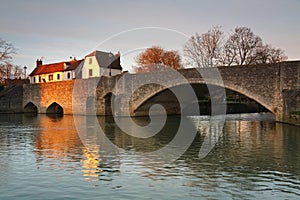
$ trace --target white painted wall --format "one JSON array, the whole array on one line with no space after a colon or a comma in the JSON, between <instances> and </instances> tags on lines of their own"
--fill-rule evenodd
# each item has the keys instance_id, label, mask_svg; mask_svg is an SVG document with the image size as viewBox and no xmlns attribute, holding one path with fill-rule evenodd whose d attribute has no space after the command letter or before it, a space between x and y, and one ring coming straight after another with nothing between
<instances>
[{"instance_id":1,"label":"white painted wall","mask_svg":"<svg viewBox=\"0 0 300 200\"><path fill-rule=\"evenodd\" d=\"M45 74L37 75L30 78L30 83L39 83L48 82L53 82L62 81L63 79L63 72L57 72L53 73ZM53 76L53 80L50 81L49 79L49 75L52 75ZM59 78L58 80L58 73L60 77ZM35 76L35 82L34 82L34 78Z\"/></svg>"},{"instance_id":2,"label":"white painted wall","mask_svg":"<svg viewBox=\"0 0 300 200\"><path fill-rule=\"evenodd\" d=\"M100 77L100 75L103 76L109 76L109 69L101 67L99 67L99 65L97 61L95 56L91 56L86 58L85 59L82 70L82 78L85 79L93 77ZM122 70L112 69L111 70L111 74L112 76L123 73L122 72ZM93 76L90 77L89 74L89 70L92 69L93 71ZM90 65L90 60L89 62L90 57L92 59L92 63Z\"/></svg>"},{"instance_id":3,"label":"white painted wall","mask_svg":"<svg viewBox=\"0 0 300 200\"><path fill-rule=\"evenodd\" d=\"M93 77L99 77L100 75L99 65L97 61L95 56L90 56L92 57L87 57L85 58L82 70L82 78L85 79ZM92 76L89 76L89 71L91 68L93 72ZM90 59L92 60L91 65L90 63Z\"/></svg>"},{"instance_id":4,"label":"white painted wall","mask_svg":"<svg viewBox=\"0 0 300 200\"><path fill-rule=\"evenodd\" d=\"M95 56L92 56L85 58L82 69L82 78L85 79L93 77L100 77L100 75L105 76L109 76L109 72L110 70L107 68L100 68L96 58ZM75 75L75 71L73 70L74 71L57 72L48 74L36 75L38 76L31 77L30 78L30 83L35 83L51 82L59 81L66 80L71 80L76 78ZM111 74L113 76L122 73L122 71L120 70L115 69L111 69ZM92 69L93 71L93 75L91 76L89 76L89 70ZM49 75L53 75L53 80L51 81L49 79ZM61 75L60 76L60 79L57 79L57 74ZM69 79L67 73L70 73L70 77ZM41 81L40 82L39 77L41 77ZM35 77L35 82L34 82L34 78ZM91 58L91 62L90 64L90 60Z\"/></svg>"},{"instance_id":5,"label":"white painted wall","mask_svg":"<svg viewBox=\"0 0 300 200\"><path fill-rule=\"evenodd\" d=\"M74 70L70 71L67 71L63 72L63 80L71 80L75 78L75 74ZM68 78L68 74L70 74L70 78Z\"/></svg>"}]
</instances>

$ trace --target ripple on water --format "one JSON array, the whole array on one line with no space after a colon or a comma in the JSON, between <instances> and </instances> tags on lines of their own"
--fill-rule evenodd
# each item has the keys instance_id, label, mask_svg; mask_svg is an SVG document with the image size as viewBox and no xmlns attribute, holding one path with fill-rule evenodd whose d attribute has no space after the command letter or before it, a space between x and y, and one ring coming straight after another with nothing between
<instances>
[{"instance_id":1,"label":"ripple on water","mask_svg":"<svg viewBox=\"0 0 300 200\"><path fill-rule=\"evenodd\" d=\"M142 153L150 150L152 145L167 144L174 135L167 133L145 140L138 140L118 131L114 124L110 122L107 127L112 131L108 138L119 147L118 151L111 151L95 145L89 149L82 144L72 124L72 116L67 116L55 122L41 116L34 123L8 122L0 123L0 199L115 199L264 199L276 198L283 199L297 199L300 195L300 146L299 129L293 128L287 125L277 125L265 115L251 114L253 115L229 115L224 127L224 133L212 151L202 161L197 156L204 138L197 135L193 144L176 162L166 164L158 161L144 158ZM201 133L209 130L209 117L191 117ZM175 120L167 125L173 127L179 122Z\"/></svg>"}]
</instances>

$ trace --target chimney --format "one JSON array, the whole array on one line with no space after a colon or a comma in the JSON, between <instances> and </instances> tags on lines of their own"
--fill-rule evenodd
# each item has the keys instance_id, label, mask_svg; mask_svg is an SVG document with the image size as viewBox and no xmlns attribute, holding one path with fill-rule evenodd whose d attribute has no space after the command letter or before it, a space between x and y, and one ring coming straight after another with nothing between
<instances>
[{"instance_id":1,"label":"chimney","mask_svg":"<svg viewBox=\"0 0 300 200\"><path fill-rule=\"evenodd\" d=\"M36 67L38 67L42 65L42 60L41 59L37 59L36 62Z\"/></svg>"},{"instance_id":2,"label":"chimney","mask_svg":"<svg viewBox=\"0 0 300 200\"><path fill-rule=\"evenodd\" d=\"M73 57L74 56L70 56L70 60L72 61L76 61L77 60L75 56Z\"/></svg>"}]
</instances>

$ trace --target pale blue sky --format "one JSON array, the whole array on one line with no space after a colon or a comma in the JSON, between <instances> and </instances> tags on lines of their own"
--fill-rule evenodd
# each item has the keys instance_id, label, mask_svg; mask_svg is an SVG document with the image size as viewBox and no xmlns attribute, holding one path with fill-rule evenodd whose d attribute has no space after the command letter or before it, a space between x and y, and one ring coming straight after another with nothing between
<instances>
[{"instance_id":1,"label":"pale blue sky","mask_svg":"<svg viewBox=\"0 0 300 200\"><path fill-rule=\"evenodd\" d=\"M224 32L228 34L237 26L248 26L267 43L282 48L291 60L300 60L300 0L222 0L215 1L211 0L153 0L149 1L135 0L112 1L76 0L0 0L0 37L12 43L19 49L18 54L14 59L15 64L28 66L30 71L34 68L36 59L43 56L46 63L68 60L71 55L81 59L96 48L100 50L116 52L120 50L124 56L123 67L128 68L133 64L133 57L144 48L157 44L168 49L180 50L187 38L196 32L204 33L213 25L221 25ZM135 29L143 27L159 27L163 29L152 28L144 29ZM101 44L105 40L117 34L118 35Z\"/></svg>"}]
</instances>

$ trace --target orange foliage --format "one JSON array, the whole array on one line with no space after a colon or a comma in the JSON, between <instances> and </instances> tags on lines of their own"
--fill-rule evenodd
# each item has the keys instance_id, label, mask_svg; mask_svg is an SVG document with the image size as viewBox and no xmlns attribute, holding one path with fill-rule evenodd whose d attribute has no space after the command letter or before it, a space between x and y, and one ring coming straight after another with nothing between
<instances>
[{"instance_id":1,"label":"orange foliage","mask_svg":"<svg viewBox=\"0 0 300 200\"><path fill-rule=\"evenodd\" d=\"M143 72L147 72L161 70L165 69L169 67L170 67L177 70L181 68L181 59L179 54L175 51L168 51L158 46L154 46L147 49L143 52L137 56L136 61L139 66L140 67L137 67L135 71L138 73Z\"/></svg>"}]
</instances>

